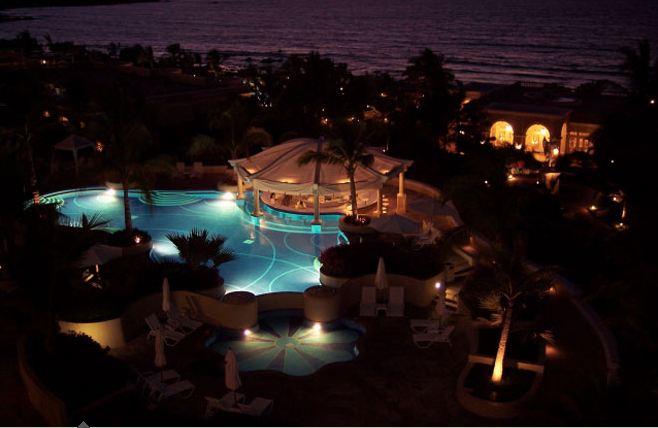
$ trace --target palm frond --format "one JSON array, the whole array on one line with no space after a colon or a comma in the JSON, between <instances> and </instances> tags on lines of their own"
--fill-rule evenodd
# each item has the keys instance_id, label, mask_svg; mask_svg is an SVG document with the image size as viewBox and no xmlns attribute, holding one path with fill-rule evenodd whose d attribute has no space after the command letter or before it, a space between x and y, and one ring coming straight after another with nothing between
<instances>
[{"instance_id":1,"label":"palm frond","mask_svg":"<svg viewBox=\"0 0 658 428\"><path fill-rule=\"evenodd\" d=\"M167 234L166 237L172 242L179 252L179 256L193 269L196 269L211 262L216 267L224 263L234 260L236 257L232 251L222 248L227 238L219 235L210 235L208 231L204 229L193 228L188 234Z\"/></svg>"},{"instance_id":2,"label":"palm frond","mask_svg":"<svg viewBox=\"0 0 658 428\"><path fill-rule=\"evenodd\" d=\"M103 219L101 213L97 213L92 214L89 218L86 214L82 214L80 222L81 227L86 230L92 230L100 228L108 225L110 221Z\"/></svg>"}]
</instances>

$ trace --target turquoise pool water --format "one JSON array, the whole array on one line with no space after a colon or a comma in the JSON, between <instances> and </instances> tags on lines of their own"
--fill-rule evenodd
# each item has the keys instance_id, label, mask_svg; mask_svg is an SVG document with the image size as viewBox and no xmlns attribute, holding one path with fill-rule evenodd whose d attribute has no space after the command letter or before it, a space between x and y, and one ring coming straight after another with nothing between
<instances>
[{"instance_id":1,"label":"turquoise pool water","mask_svg":"<svg viewBox=\"0 0 658 428\"><path fill-rule=\"evenodd\" d=\"M324 215L321 230L311 230L311 216L280 212L264 206L264 217L256 218L249 215L252 198L248 194L245 201L235 201L230 193L206 191L153 191L154 205L147 205L141 192L130 191L130 201L134 227L147 231L153 236L154 248L151 255L155 258L177 257L176 248L165 238L168 233L187 233L193 228L199 228L228 237L225 246L236 253L238 259L221 266L220 274L224 277L227 292L241 290L249 291L258 294L280 291L300 291L319 283L319 264L317 258L323 249L335 245L345 237L337 230L339 215ZM113 193L104 189L80 189L44 195L45 200L56 200L59 204L63 222L77 224L83 213L89 215L99 212L104 220L109 220L108 231L122 229L124 225L121 192Z\"/></svg>"},{"instance_id":2,"label":"turquoise pool water","mask_svg":"<svg viewBox=\"0 0 658 428\"><path fill-rule=\"evenodd\" d=\"M240 371L275 370L294 376L305 376L313 373L325 365L337 362L351 361L359 354L355 344L362 331L339 323L330 328L325 326L318 330L315 329L305 321L302 315L291 315L283 313L267 314L259 320L259 330L241 338L234 338L218 336L209 344L210 348L224 355L230 347L236 354Z\"/></svg>"}]
</instances>

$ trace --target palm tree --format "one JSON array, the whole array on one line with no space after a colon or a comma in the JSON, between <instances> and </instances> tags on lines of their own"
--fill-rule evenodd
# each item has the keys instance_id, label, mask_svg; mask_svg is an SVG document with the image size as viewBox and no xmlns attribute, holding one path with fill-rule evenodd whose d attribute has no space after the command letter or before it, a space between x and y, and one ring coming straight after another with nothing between
<instances>
[{"instance_id":1,"label":"palm tree","mask_svg":"<svg viewBox=\"0 0 658 428\"><path fill-rule=\"evenodd\" d=\"M151 136L145 125L138 119L138 115L133 102L128 97L124 89L118 86L106 102L104 114L97 116L97 121L90 125L90 133L95 134L107 142L107 150L104 150L106 172L120 181L123 195L125 230L132 231L132 220L129 196L129 191L131 187L139 189L143 194L147 203L152 204L152 195L151 191L157 174L171 172L171 163L166 156L149 156L153 146Z\"/></svg>"},{"instance_id":2,"label":"palm tree","mask_svg":"<svg viewBox=\"0 0 658 428\"><path fill-rule=\"evenodd\" d=\"M244 102L238 99L233 102L228 108L222 111L218 110L212 111L209 118L209 127L211 131L217 131L224 135L224 143L232 159L238 158L245 150L242 137L249 125L250 119L248 113L247 107Z\"/></svg>"},{"instance_id":3,"label":"palm tree","mask_svg":"<svg viewBox=\"0 0 658 428\"><path fill-rule=\"evenodd\" d=\"M209 71L213 72L216 74L221 74L221 65L227 57L215 49L211 49L206 55L206 60L207 66Z\"/></svg>"},{"instance_id":4,"label":"palm tree","mask_svg":"<svg viewBox=\"0 0 658 428\"><path fill-rule=\"evenodd\" d=\"M522 301L526 301L536 298L541 299L547 294L555 279L556 269L552 267L543 268L529 274L525 270L520 260L503 256L498 259L493 265L490 271L479 277L475 276L472 281L481 281L479 289L481 294L477 297L481 308L489 312L494 322L501 325L501 333L495 358L491 381L496 384L502 383L503 367L510 332L516 305ZM470 293L467 288L464 293Z\"/></svg>"},{"instance_id":5,"label":"palm tree","mask_svg":"<svg viewBox=\"0 0 658 428\"><path fill-rule=\"evenodd\" d=\"M216 269L222 264L234 260L235 256L233 252L223 248L226 238L219 235L210 235L208 231L194 228L187 234L180 234L174 233L165 235L176 247L180 256L192 271L196 271L211 262Z\"/></svg>"},{"instance_id":6,"label":"palm tree","mask_svg":"<svg viewBox=\"0 0 658 428\"><path fill-rule=\"evenodd\" d=\"M374 161L374 156L368 152L368 146L362 136L363 127L359 125L358 134L355 138L341 139L330 139L323 151L309 151L301 155L298 161L298 165L303 165L313 162L317 162L327 164L342 165L348 176L350 185L350 196L353 220L358 218L357 203L357 194L355 178L356 169L360 166L365 167L370 167Z\"/></svg>"},{"instance_id":7,"label":"palm tree","mask_svg":"<svg viewBox=\"0 0 658 428\"><path fill-rule=\"evenodd\" d=\"M632 91L635 96L645 99L655 91L658 80L658 59L652 62L651 53L651 46L648 40L644 39L638 42L637 49L625 47L620 50L625 55L625 60L623 64L624 71L628 74L629 82Z\"/></svg>"}]
</instances>

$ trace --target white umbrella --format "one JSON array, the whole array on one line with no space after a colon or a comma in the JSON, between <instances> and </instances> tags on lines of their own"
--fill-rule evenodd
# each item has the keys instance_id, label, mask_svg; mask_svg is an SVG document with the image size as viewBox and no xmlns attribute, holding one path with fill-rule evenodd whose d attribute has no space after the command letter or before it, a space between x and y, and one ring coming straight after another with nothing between
<instances>
[{"instance_id":1,"label":"white umbrella","mask_svg":"<svg viewBox=\"0 0 658 428\"><path fill-rule=\"evenodd\" d=\"M445 302L445 293L443 290L439 290L438 297L434 310L436 316L440 324L441 324L448 314L447 309Z\"/></svg>"},{"instance_id":2,"label":"white umbrella","mask_svg":"<svg viewBox=\"0 0 658 428\"><path fill-rule=\"evenodd\" d=\"M237 405L237 395L236 390L240 388L241 384L239 373L239 369L236 356L234 352L229 348L225 356L225 384L228 389L234 392L234 400Z\"/></svg>"},{"instance_id":3,"label":"white umbrella","mask_svg":"<svg viewBox=\"0 0 658 428\"><path fill-rule=\"evenodd\" d=\"M169 312L171 308L170 295L170 288L168 278L165 277L162 284L162 309L163 311L168 313Z\"/></svg>"},{"instance_id":4,"label":"white umbrella","mask_svg":"<svg viewBox=\"0 0 658 428\"><path fill-rule=\"evenodd\" d=\"M97 244L92 246L83 253L77 263L77 268L83 268L91 266L96 266L104 264L114 259L122 256L122 252L121 248L101 244Z\"/></svg>"},{"instance_id":5,"label":"white umbrella","mask_svg":"<svg viewBox=\"0 0 658 428\"><path fill-rule=\"evenodd\" d=\"M388 286L384 260L383 257L380 257L378 263L376 274L374 281L377 289L382 290L386 289Z\"/></svg>"},{"instance_id":6,"label":"white umbrella","mask_svg":"<svg viewBox=\"0 0 658 428\"><path fill-rule=\"evenodd\" d=\"M155 344L155 353L154 364L156 368L160 369L161 373L161 382L162 380L162 370L167 364L165 353L165 348L164 337L162 332L159 328L157 331L156 329Z\"/></svg>"}]
</instances>

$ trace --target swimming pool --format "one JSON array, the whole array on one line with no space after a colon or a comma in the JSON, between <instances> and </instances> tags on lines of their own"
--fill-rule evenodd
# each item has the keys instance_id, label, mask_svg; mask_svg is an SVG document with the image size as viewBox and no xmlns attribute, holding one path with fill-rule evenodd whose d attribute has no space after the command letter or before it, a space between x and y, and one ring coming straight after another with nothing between
<instances>
[{"instance_id":1,"label":"swimming pool","mask_svg":"<svg viewBox=\"0 0 658 428\"><path fill-rule=\"evenodd\" d=\"M224 337L220 334L207 345L218 353L225 354L230 347L236 354L240 371L272 370L295 376L305 376L313 373L329 363L351 361L359 355L355 343L364 331L356 325L348 326L340 322L335 323L331 326L325 325L320 328L315 328L304 320L303 314L293 314L283 311L264 314L259 320L259 330L241 338Z\"/></svg>"},{"instance_id":2,"label":"swimming pool","mask_svg":"<svg viewBox=\"0 0 658 428\"><path fill-rule=\"evenodd\" d=\"M153 205L148 205L140 191L130 191L130 201L134 227L148 231L153 239L152 258L178 257L176 249L166 237L167 233L187 233L193 228L207 229L210 233L224 235L227 239L225 247L234 251L238 259L221 266L220 273L224 278L227 292L242 290L258 294L281 291L300 291L319 283L319 264L317 258L323 249L335 245L345 238L337 228L339 215L322 215L323 224L321 230L311 230L312 216L276 211L267 206L263 206L264 216L259 218L250 215L252 197L248 195L244 201L236 201L231 193L207 191L153 191ZM74 224L79 221L83 213L89 215L97 213L110 222L105 230L112 231L124 228L122 193L99 188L71 190L44 195L44 199L58 202L63 222Z\"/></svg>"}]
</instances>

